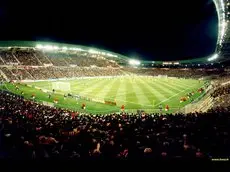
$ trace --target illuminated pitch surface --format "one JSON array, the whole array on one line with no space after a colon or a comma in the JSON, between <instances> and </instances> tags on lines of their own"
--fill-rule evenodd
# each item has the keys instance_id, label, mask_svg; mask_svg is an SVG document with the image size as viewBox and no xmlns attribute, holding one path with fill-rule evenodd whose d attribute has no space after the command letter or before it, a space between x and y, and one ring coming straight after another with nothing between
<instances>
[{"instance_id":1,"label":"illuminated pitch surface","mask_svg":"<svg viewBox=\"0 0 230 172\"><path fill-rule=\"evenodd\" d=\"M170 112L175 111L189 103L191 101L187 101L183 103L180 103L180 98L184 96L188 93L193 91L195 92L194 99L201 95L197 91L205 82L191 79L175 79L163 78L141 77L126 77L122 78L105 78L81 79L66 81L61 82L70 82L71 92L70 93L94 99L116 101L117 106L105 105L105 104L82 100L77 100L72 98L68 98L64 100L63 94L68 92L57 90L55 95L49 100L47 94L33 88L21 86L24 91L27 96L33 92L36 94L36 99L43 101L53 101L53 98L57 98L59 101L57 105L60 107L63 107L75 110L81 109L81 104L84 103L86 104L86 111L91 112L97 112L99 113L115 111L119 111L121 106L124 105L126 110L130 109L134 111L138 109L145 109L151 110L155 109L159 112L159 105L162 104L163 108L168 104L170 109ZM30 85L36 86L43 89L52 90L52 81L42 81L44 82L28 83Z\"/></svg>"}]
</instances>

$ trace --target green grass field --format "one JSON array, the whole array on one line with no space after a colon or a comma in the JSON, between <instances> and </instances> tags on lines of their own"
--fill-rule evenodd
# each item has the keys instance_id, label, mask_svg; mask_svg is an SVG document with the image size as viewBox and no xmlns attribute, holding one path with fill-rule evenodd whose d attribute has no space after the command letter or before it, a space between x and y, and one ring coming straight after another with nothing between
<instances>
[{"instance_id":1,"label":"green grass field","mask_svg":"<svg viewBox=\"0 0 230 172\"><path fill-rule=\"evenodd\" d=\"M19 91L16 90L14 85L7 83L5 88L19 95L23 90L25 98L31 98L32 93L36 95L36 101L41 101L52 102L56 97L58 100L57 107L67 108L73 110L77 110L82 111L81 106L83 102L87 105L85 111L91 113L100 113L119 112L121 105L125 105L125 110L134 112L138 109L143 109L149 112L159 112L159 105L162 104L163 108L168 104L170 108L170 112L174 112L191 102L190 99L180 104L180 98L186 96L187 93L194 91L195 93L192 98L195 99L202 95L196 91L204 85L204 81L200 81L192 79L161 78L145 77L124 77L122 78L100 78L80 79L64 81L57 81L59 82L66 82L70 83L71 91L66 91L56 90L55 94L52 94L51 99L48 98L48 94L39 89L35 88L36 87L52 91L52 82L57 82L55 81L45 81L22 84L19 85ZM117 105L108 105L103 103L99 103L82 99L77 100L74 98L68 98L64 99L63 93L71 93L93 99L116 101Z\"/></svg>"}]
</instances>

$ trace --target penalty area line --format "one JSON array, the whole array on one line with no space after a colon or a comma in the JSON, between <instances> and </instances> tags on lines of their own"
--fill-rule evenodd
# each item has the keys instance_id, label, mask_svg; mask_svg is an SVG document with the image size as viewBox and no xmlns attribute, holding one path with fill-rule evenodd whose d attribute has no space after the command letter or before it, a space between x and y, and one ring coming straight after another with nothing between
<instances>
[{"instance_id":1,"label":"penalty area line","mask_svg":"<svg viewBox=\"0 0 230 172\"><path fill-rule=\"evenodd\" d=\"M173 98L183 92L188 91L186 90L192 89L192 87L191 87L189 88L188 88L179 92L172 96L156 104L154 107L160 105L160 104L169 100ZM193 89L194 88L196 87L193 87Z\"/></svg>"}]
</instances>

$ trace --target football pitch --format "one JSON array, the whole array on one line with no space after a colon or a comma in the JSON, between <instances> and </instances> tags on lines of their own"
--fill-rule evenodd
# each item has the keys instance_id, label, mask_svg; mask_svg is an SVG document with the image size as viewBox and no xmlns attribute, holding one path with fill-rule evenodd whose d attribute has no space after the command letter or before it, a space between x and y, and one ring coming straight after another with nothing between
<instances>
[{"instance_id":1,"label":"football pitch","mask_svg":"<svg viewBox=\"0 0 230 172\"><path fill-rule=\"evenodd\" d=\"M202 95L202 94L196 91L204 85L205 81L203 81L192 79L164 78L150 77L140 76L132 77L126 76L128 77L99 78L91 78L57 81L44 81L19 84L19 90L15 90L15 85L8 83L6 84L6 88L10 91L19 94L23 91L23 96L26 98L31 99L31 95L35 94L35 101L53 103L55 99L59 102L54 106L80 111L83 111L90 113L102 113L119 112L123 104L125 107L125 111L131 112L135 112L138 110L145 110L149 112L159 112L159 106L162 105L164 111L165 105L169 106L169 112L174 112L188 104ZM57 89L52 93L54 82L68 83L70 91L63 88ZM180 97L187 97L187 93L194 92L194 95L184 102L180 102ZM64 97L63 95L68 93L78 97L67 96L69 97ZM106 103L103 101L111 102L115 102L115 104ZM82 108L82 104L86 105L84 111Z\"/></svg>"}]
</instances>

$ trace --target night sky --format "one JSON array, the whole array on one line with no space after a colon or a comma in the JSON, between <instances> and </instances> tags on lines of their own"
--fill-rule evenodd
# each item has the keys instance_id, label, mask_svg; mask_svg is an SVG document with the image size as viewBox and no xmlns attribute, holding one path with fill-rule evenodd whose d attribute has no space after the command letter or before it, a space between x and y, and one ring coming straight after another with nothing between
<instances>
[{"instance_id":1,"label":"night sky","mask_svg":"<svg viewBox=\"0 0 230 172\"><path fill-rule=\"evenodd\" d=\"M108 3L97 1L77 1L73 2L63 1L31 1L31 3L15 0L0 0L0 40L34 40L55 41L93 46L98 48L102 48L133 57L146 60L176 60L194 58L208 56L214 52L217 38L217 27L218 21L214 3L210 0L157 0L160 2L150 1L107 1Z\"/></svg>"}]
</instances>

